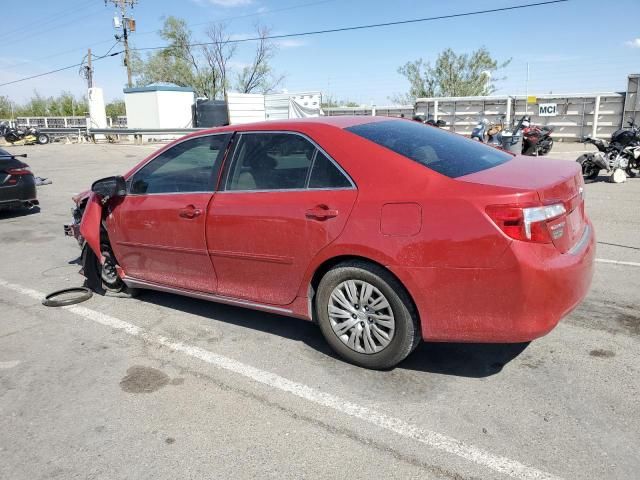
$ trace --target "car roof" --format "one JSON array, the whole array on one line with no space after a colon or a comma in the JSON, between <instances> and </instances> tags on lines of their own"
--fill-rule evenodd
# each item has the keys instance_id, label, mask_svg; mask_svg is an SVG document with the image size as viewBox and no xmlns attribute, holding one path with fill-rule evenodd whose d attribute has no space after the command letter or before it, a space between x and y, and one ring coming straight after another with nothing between
<instances>
[{"instance_id":1,"label":"car roof","mask_svg":"<svg viewBox=\"0 0 640 480\"><path fill-rule=\"evenodd\" d=\"M327 126L342 129L361 124L392 120L402 121L407 120L395 117L365 116L362 115L358 116L327 116L304 118L280 120L274 120L231 125L199 131L198 134L209 133L217 133L227 131L273 130L303 130L307 127Z\"/></svg>"}]
</instances>

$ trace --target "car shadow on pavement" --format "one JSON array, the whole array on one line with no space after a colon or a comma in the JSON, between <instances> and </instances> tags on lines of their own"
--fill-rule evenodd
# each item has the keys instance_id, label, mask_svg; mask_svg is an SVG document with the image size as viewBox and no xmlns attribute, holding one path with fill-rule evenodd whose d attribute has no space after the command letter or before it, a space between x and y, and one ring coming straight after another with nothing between
<instances>
[{"instance_id":1,"label":"car shadow on pavement","mask_svg":"<svg viewBox=\"0 0 640 480\"><path fill-rule=\"evenodd\" d=\"M487 377L499 373L506 364L513 360L527 348L530 342L525 343L505 344L450 343L434 343L424 342L398 367L403 369L421 371L446 375L475 378Z\"/></svg>"},{"instance_id":2,"label":"car shadow on pavement","mask_svg":"<svg viewBox=\"0 0 640 480\"><path fill-rule=\"evenodd\" d=\"M18 209L6 209L0 210L0 220L22 217L39 213L40 211L40 207L36 206L29 209L22 208Z\"/></svg>"},{"instance_id":3,"label":"car shadow on pavement","mask_svg":"<svg viewBox=\"0 0 640 480\"><path fill-rule=\"evenodd\" d=\"M301 342L322 354L343 362L329 347L318 328L314 323L299 319L201 300L165 293L145 291L137 299L141 301L222 322ZM505 344L439 343L422 343L407 359L397 366L395 370L409 370L463 377L478 378L490 376L499 373L505 365L525 350L530 343Z\"/></svg>"}]
</instances>

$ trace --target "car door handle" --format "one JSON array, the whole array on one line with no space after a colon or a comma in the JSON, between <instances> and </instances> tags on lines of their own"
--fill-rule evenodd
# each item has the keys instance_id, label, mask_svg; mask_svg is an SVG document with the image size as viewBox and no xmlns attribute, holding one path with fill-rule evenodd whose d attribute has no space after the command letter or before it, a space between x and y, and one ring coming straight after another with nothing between
<instances>
[{"instance_id":1,"label":"car door handle","mask_svg":"<svg viewBox=\"0 0 640 480\"><path fill-rule=\"evenodd\" d=\"M319 205L315 207L306 211L306 217L312 219L320 220L324 220L335 217L339 214L338 210L332 209L325 205Z\"/></svg>"},{"instance_id":2,"label":"car door handle","mask_svg":"<svg viewBox=\"0 0 640 480\"><path fill-rule=\"evenodd\" d=\"M179 215L181 218L192 219L198 217L202 212L201 210L197 208L193 205L189 205L189 206L179 210Z\"/></svg>"}]
</instances>

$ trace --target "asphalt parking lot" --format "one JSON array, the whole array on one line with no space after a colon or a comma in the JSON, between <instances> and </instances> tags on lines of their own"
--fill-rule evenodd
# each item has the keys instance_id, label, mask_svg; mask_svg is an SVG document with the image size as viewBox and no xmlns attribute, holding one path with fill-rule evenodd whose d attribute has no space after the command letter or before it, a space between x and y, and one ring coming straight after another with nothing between
<instances>
[{"instance_id":1,"label":"asphalt parking lot","mask_svg":"<svg viewBox=\"0 0 640 480\"><path fill-rule=\"evenodd\" d=\"M154 150L151 146L54 144L38 147L7 147L13 152L30 154L27 161L37 175L50 178L54 183L39 188L40 212L0 214L0 479L80 478L103 479L126 478L262 478L635 479L640 475L640 215L640 178L618 185L600 181L586 186L587 207L599 240L595 278L588 298L549 335L529 344L501 345L424 344L394 371L375 372L348 365L333 356L315 325L299 320L155 292L131 299L96 296L79 306L58 309L41 306L41 295L64 287L80 285L77 244L63 235L62 224L70 221L71 196L102 176L122 173ZM557 144L557 161L574 160L582 146Z\"/></svg>"}]
</instances>

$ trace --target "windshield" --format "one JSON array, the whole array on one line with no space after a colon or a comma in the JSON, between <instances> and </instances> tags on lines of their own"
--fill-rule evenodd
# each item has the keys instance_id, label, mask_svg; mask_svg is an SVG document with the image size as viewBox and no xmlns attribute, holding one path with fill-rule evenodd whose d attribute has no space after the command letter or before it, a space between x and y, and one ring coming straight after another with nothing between
<instances>
[{"instance_id":1,"label":"windshield","mask_svg":"<svg viewBox=\"0 0 640 480\"><path fill-rule=\"evenodd\" d=\"M351 132L419 163L441 174L454 178L491 168L503 164L514 157L510 154L435 127L423 125L416 122L391 120L357 125L346 129Z\"/></svg>"}]
</instances>

